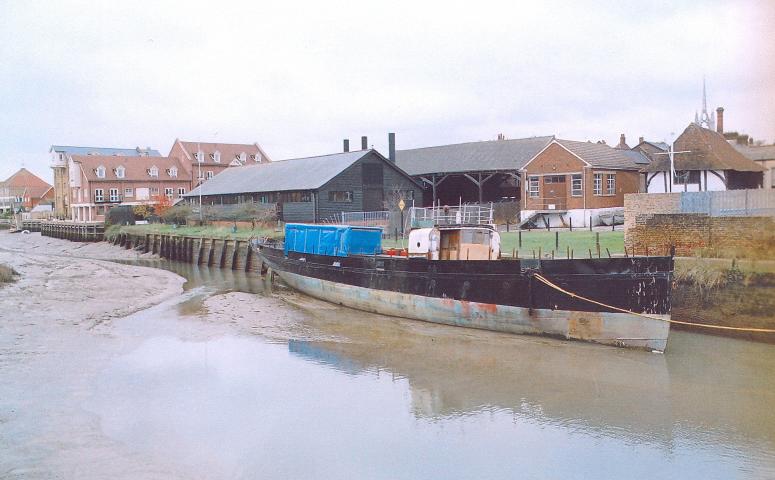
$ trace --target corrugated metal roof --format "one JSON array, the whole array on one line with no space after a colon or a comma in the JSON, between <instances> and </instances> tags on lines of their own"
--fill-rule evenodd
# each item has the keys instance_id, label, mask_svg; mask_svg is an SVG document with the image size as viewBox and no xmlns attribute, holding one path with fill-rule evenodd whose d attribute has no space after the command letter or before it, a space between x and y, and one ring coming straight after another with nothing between
<instances>
[{"instance_id":1,"label":"corrugated metal roof","mask_svg":"<svg viewBox=\"0 0 775 480\"><path fill-rule=\"evenodd\" d=\"M518 139L474 142L396 151L396 164L410 175L418 175L436 173L457 173L481 171L513 171L519 169L552 141L554 136L546 136Z\"/></svg>"},{"instance_id":2,"label":"corrugated metal roof","mask_svg":"<svg viewBox=\"0 0 775 480\"><path fill-rule=\"evenodd\" d=\"M582 159L594 167L621 169L631 169L636 170L640 169L643 165L636 162L637 156L632 155L633 151L615 149L603 144L588 142L565 140L558 139L557 142ZM645 159L644 164L649 163Z\"/></svg>"},{"instance_id":3,"label":"corrugated metal roof","mask_svg":"<svg viewBox=\"0 0 775 480\"><path fill-rule=\"evenodd\" d=\"M241 193L307 190L313 190L319 188L354 163L374 150L359 151L296 159L286 160L227 169L185 195L187 197L198 196L201 187L203 195L237 194Z\"/></svg>"},{"instance_id":4,"label":"corrugated metal roof","mask_svg":"<svg viewBox=\"0 0 775 480\"><path fill-rule=\"evenodd\" d=\"M154 149L147 149L138 147L129 149L123 148L101 147L90 147L70 146L52 145L50 151L62 152L71 155L95 155L112 156L116 155L125 156L140 156L146 153L150 156L160 157L161 153Z\"/></svg>"}]
</instances>

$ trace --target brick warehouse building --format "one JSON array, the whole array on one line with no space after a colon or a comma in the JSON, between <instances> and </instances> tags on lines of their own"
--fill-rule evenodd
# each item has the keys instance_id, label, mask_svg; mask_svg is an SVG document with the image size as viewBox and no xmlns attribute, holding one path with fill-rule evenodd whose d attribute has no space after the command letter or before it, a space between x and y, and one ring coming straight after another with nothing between
<instances>
[{"instance_id":1,"label":"brick warehouse building","mask_svg":"<svg viewBox=\"0 0 775 480\"><path fill-rule=\"evenodd\" d=\"M70 200L70 218L75 221L104 221L106 213L113 207L119 205L136 205L155 202L155 198L164 195L172 201L183 196L190 189L191 179L180 160L168 157L103 155L72 155L69 172L70 176L69 196Z\"/></svg>"},{"instance_id":2,"label":"brick warehouse building","mask_svg":"<svg viewBox=\"0 0 775 480\"><path fill-rule=\"evenodd\" d=\"M640 186L639 170L648 164L648 159L638 151L611 148L605 144L555 139L520 168L522 184L522 202L521 221L540 221L551 226L567 226L572 222L573 226L589 226L590 216L593 225L601 224L601 216L623 213L624 195L628 193L638 193Z\"/></svg>"},{"instance_id":3,"label":"brick warehouse building","mask_svg":"<svg viewBox=\"0 0 775 480\"><path fill-rule=\"evenodd\" d=\"M235 144L183 141L176 139L168 156L179 158L186 172L192 179L191 189L199 184L212 178L230 167L234 167L271 162L271 160L264 150L257 143L249 144Z\"/></svg>"}]
</instances>

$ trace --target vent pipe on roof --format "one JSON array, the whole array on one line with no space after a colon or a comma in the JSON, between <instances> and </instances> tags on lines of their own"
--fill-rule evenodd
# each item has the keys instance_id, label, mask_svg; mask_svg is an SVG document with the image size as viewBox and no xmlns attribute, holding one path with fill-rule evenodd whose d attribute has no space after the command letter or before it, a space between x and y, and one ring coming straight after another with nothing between
<instances>
[{"instance_id":1,"label":"vent pipe on roof","mask_svg":"<svg viewBox=\"0 0 775 480\"><path fill-rule=\"evenodd\" d=\"M642 136L640 137L639 138L639 142L638 142L639 144L644 142L644 137Z\"/></svg>"},{"instance_id":2,"label":"vent pipe on roof","mask_svg":"<svg viewBox=\"0 0 775 480\"><path fill-rule=\"evenodd\" d=\"M390 133L388 134L389 150L389 160L394 163L396 162L395 141L395 133Z\"/></svg>"},{"instance_id":3,"label":"vent pipe on roof","mask_svg":"<svg viewBox=\"0 0 775 480\"><path fill-rule=\"evenodd\" d=\"M368 148L367 145L367 136L362 136L361 139L361 148L362 150L366 150Z\"/></svg>"},{"instance_id":4,"label":"vent pipe on roof","mask_svg":"<svg viewBox=\"0 0 775 480\"><path fill-rule=\"evenodd\" d=\"M723 125L723 120L724 108L719 106L716 110L717 116L716 115L716 120L717 132L721 134L725 133L724 132Z\"/></svg>"},{"instance_id":5,"label":"vent pipe on roof","mask_svg":"<svg viewBox=\"0 0 775 480\"><path fill-rule=\"evenodd\" d=\"M344 139L343 142L343 150L345 153L349 152L350 148L349 143L349 139Z\"/></svg>"}]
</instances>

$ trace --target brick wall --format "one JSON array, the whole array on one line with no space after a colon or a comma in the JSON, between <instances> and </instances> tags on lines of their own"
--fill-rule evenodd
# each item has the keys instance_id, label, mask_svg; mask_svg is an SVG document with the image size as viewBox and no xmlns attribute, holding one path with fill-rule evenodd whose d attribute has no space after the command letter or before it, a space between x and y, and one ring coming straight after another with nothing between
<instances>
[{"instance_id":1,"label":"brick wall","mask_svg":"<svg viewBox=\"0 0 775 480\"><path fill-rule=\"evenodd\" d=\"M719 253L730 252L752 251L763 248L767 248L775 228L775 221L769 217L712 217L702 214L641 214L634 217L634 225L625 231L625 245L630 251L634 248L637 254L645 253L647 248L653 254L666 253L671 246L675 246L677 256L693 256L699 248Z\"/></svg>"},{"instance_id":2,"label":"brick wall","mask_svg":"<svg viewBox=\"0 0 775 480\"><path fill-rule=\"evenodd\" d=\"M712 217L705 214L689 213L681 213L681 193L666 193L662 194L637 194L625 195L624 207L625 213L625 247L631 251L634 247L638 255L648 251L653 254L662 254L669 251L670 246L675 246L677 256L693 256L698 249L705 249L722 254L728 252L739 253L746 250L772 249L775 220L771 217Z\"/></svg>"}]
</instances>

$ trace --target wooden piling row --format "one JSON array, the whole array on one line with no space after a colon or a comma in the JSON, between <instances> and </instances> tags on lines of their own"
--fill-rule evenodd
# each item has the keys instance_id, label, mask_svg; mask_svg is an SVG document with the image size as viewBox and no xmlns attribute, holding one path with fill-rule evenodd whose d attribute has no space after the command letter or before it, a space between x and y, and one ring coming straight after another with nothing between
<instances>
[{"instance_id":1,"label":"wooden piling row","mask_svg":"<svg viewBox=\"0 0 775 480\"><path fill-rule=\"evenodd\" d=\"M64 239L79 242L95 242L104 240L105 224L90 223L60 222L33 220L26 220L22 222L22 229L32 232L40 232L42 236Z\"/></svg>"}]
</instances>

